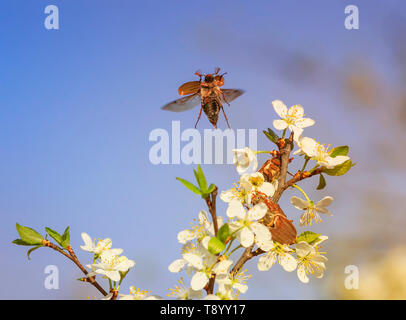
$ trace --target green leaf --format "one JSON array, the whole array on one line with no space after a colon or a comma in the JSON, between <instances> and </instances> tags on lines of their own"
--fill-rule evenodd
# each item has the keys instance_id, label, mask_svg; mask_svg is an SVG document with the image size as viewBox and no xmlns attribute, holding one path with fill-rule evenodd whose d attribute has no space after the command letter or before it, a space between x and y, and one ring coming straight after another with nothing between
<instances>
[{"instance_id":1,"label":"green leaf","mask_svg":"<svg viewBox=\"0 0 406 320\"><path fill-rule=\"evenodd\" d=\"M62 246L62 236L57 232L47 227L45 227L46 232L60 245Z\"/></svg>"},{"instance_id":2,"label":"green leaf","mask_svg":"<svg viewBox=\"0 0 406 320\"><path fill-rule=\"evenodd\" d=\"M320 190L324 189L326 185L326 181L323 175L321 174L320 173L319 183L316 189L319 190Z\"/></svg>"},{"instance_id":3,"label":"green leaf","mask_svg":"<svg viewBox=\"0 0 406 320\"><path fill-rule=\"evenodd\" d=\"M207 192L210 193L211 193L215 190L216 186L214 184L210 184L210 185Z\"/></svg>"},{"instance_id":4,"label":"green leaf","mask_svg":"<svg viewBox=\"0 0 406 320\"><path fill-rule=\"evenodd\" d=\"M310 244L314 242L318 239L321 234L317 234L313 232L309 231L306 231L302 233L297 237L297 243L301 241L304 241Z\"/></svg>"},{"instance_id":5,"label":"green leaf","mask_svg":"<svg viewBox=\"0 0 406 320\"><path fill-rule=\"evenodd\" d=\"M181 182L184 186L193 192L199 195L202 195L202 192L198 189L200 188L198 188L188 181L177 177L176 179Z\"/></svg>"},{"instance_id":6,"label":"green leaf","mask_svg":"<svg viewBox=\"0 0 406 320\"><path fill-rule=\"evenodd\" d=\"M330 152L330 157L334 158L338 156L347 156L347 155L349 151L349 147L347 146L340 146L333 148Z\"/></svg>"},{"instance_id":7,"label":"green leaf","mask_svg":"<svg viewBox=\"0 0 406 320\"><path fill-rule=\"evenodd\" d=\"M30 258L30 254L37 249L41 247L43 247L43 245L39 245L37 246L36 246L32 248L27 251L27 256L28 260L32 260Z\"/></svg>"},{"instance_id":8,"label":"green leaf","mask_svg":"<svg viewBox=\"0 0 406 320\"><path fill-rule=\"evenodd\" d=\"M29 245L37 245L42 244L43 237L37 232L31 228L24 226L22 226L17 223L16 228L20 236L21 240Z\"/></svg>"},{"instance_id":9,"label":"green leaf","mask_svg":"<svg viewBox=\"0 0 406 320\"><path fill-rule=\"evenodd\" d=\"M223 225L218 231L217 237L221 242L225 243L225 242L228 238L230 235L230 231L229 226L227 223Z\"/></svg>"},{"instance_id":10,"label":"green leaf","mask_svg":"<svg viewBox=\"0 0 406 320\"><path fill-rule=\"evenodd\" d=\"M216 237L212 237L209 241L208 245L208 249L210 253L215 254L215 255L218 254L225 249L225 244Z\"/></svg>"},{"instance_id":11,"label":"green leaf","mask_svg":"<svg viewBox=\"0 0 406 320\"><path fill-rule=\"evenodd\" d=\"M263 132L268 139L274 143L277 144L277 142L278 142L280 138L279 137L272 129L268 128L268 131L263 131Z\"/></svg>"},{"instance_id":12,"label":"green leaf","mask_svg":"<svg viewBox=\"0 0 406 320\"><path fill-rule=\"evenodd\" d=\"M65 230L63 235L62 236L62 247L66 249L70 244L70 238L69 225Z\"/></svg>"},{"instance_id":13,"label":"green leaf","mask_svg":"<svg viewBox=\"0 0 406 320\"><path fill-rule=\"evenodd\" d=\"M354 164L350 159L343 163L331 169L327 169L325 168L324 167L323 172L331 176L338 176L343 175L348 172L351 168L351 167L355 166L355 162Z\"/></svg>"},{"instance_id":14,"label":"green leaf","mask_svg":"<svg viewBox=\"0 0 406 320\"><path fill-rule=\"evenodd\" d=\"M12 241L13 244L25 246L31 246L31 244L29 244L20 239L14 239L16 240Z\"/></svg>"},{"instance_id":15,"label":"green leaf","mask_svg":"<svg viewBox=\"0 0 406 320\"><path fill-rule=\"evenodd\" d=\"M197 168L197 171L194 170L194 173L199 186L202 193L206 193L208 192L208 188L206 179L200 165L200 163Z\"/></svg>"}]
</instances>

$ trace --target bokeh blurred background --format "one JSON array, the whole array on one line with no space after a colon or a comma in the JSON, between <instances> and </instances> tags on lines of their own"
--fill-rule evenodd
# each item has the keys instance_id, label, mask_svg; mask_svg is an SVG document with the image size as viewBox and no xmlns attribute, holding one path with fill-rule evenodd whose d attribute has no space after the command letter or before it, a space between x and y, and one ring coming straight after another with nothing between
<instances>
[{"instance_id":1,"label":"bokeh blurred background","mask_svg":"<svg viewBox=\"0 0 406 320\"><path fill-rule=\"evenodd\" d=\"M149 133L156 128L171 129L171 120L180 120L182 129L193 127L198 110L175 114L160 110L161 106L177 97L177 88L181 83L195 79L194 71L211 72L216 65L228 72L225 87L245 89L246 93L227 108L231 127L267 129L276 117L270 102L279 98L288 105L301 104L308 116L316 120L316 125L306 130L306 135L333 145L350 145L350 157L358 164L347 175L335 178L327 177L327 189L315 191L316 179L302 184L315 201L329 194L336 198L330 210L335 215L310 229L330 236L325 246L329 260L325 277L303 285L294 273L286 273L277 265L267 272L256 271L256 260L246 264L252 276L245 299L406 299L405 175L406 77L406 4L403 0L373 1L314 0L298 1L105 1L45 1L7 0L0 3L0 151L0 239L2 284L0 294L1 299L84 299L100 297L94 288L74 280L82 275L72 263L48 249L36 250L28 262L25 248L12 245L11 241L18 237L15 222L41 230L48 226L60 231L70 225L72 243L81 261L88 264L90 256L79 249L81 232L85 231L93 237L112 237L114 247L123 248L126 256L135 260L136 265L123 284L124 293L131 284L165 297L180 275L168 272L167 266L179 256L178 231L185 229L205 204L174 179L178 176L192 180L192 165L151 165L148 156L152 143L148 141ZM207 178L227 190L238 177L233 165L203 165ZM60 30L46 30L44 8L50 4L59 6ZM360 30L346 30L344 8L350 4L358 5ZM46 290L44 268L52 264L59 267L59 290ZM360 277L358 290L345 290L346 265L357 265ZM299 212L290 206L289 197L298 193L289 190L281 199L281 205L289 216L298 221ZM258 149L270 147L267 138L258 135ZM203 116L198 129L211 128ZM219 211L224 214L225 204L219 202Z\"/></svg>"}]
</instances>

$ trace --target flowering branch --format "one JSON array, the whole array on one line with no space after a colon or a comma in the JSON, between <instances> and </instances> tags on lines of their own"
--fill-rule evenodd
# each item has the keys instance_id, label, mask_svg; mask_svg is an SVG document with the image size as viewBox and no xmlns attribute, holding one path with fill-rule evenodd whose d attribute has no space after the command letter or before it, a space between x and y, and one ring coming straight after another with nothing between
<instances>
[{"instance_id":1,"label":"flowering branch","mask_svg":"<svg viewBox=\"0 0 406 320\"><path fill-rule=\"evenodd\" d=\"M326 187L325 176L339 176L348 172L354 164L347 155L349 151L348 146L341 146L330 149L303 134L304 128L314 125L315 121L309 118L305 118L303 109L299 104L288 108L278 99L271 103L274 109L281 118L273 121L274 128L283 132L280 138L271 128L264 132L267 138L277 146L277 150L263 151L255 151L248 148L234 150L234 163L240 177L233 187L220 193L220 199L227 203L226 218L218 215L216 202L219 188L214 184L208 185L200 164L194 172L197 185L181 178L177 178L186 188L202 198L206 202L209 214L200 210L196 225L177 234L178 241L182 244L181 257L172 262L168 268L170 272L179 272L183 270L191 277L190 285L186 285L182 277L168 295L181 299L201 299L206 292L204 299L235 299L248 290L246 282L250 277L243 268L246 262L258 256L257 268L261 271L269 270L277 260L286 272L296 271L300 282L308 283L310 274L321 279L326 269L327 259L319 249L322 242L329 237L309 231L304 231L298 235L293 219L289 219L278 203L285 190L300 191L305 199L293 196L289 199L294 208L302 212L298 222L300 226L308 226L322 221L320 215L332 215L327 208L334 200L330 195L315 203L298 184L302 180L316 176L320 176L317 191ZM16 228L21 238L12 242L18 245L33 247L27 251L28 258L33 251L41 247L48 247L62 254L77 265L86 277L78 280L91 283L107 299L114 300L118 298L126 300L157 299L161 298L131 286L129 295L118 294L121 284L135 262L122 255L123 249L111 249L112 242L109 238L93 240L85 233L81 234L84 244L81 249L93 255L91 263L85 266L80 263L70 244L69 227L61 234L49 228L45 228L47 234L45 238L33 229L17 224ZM288 171L290 162L303 156L304 162L300 170L293 174ZM105 291L95 279L96 275L108 280L109 292ZM268 154L272 157L265 161L258 171L257 155ZM306 171L306 165L314 160L312 169ZM48 234L57 244L47 241ZM287 181L287 174L293 176Z\"/></svg>"},{"instance_id":2,"label":"flowering branch","mask_svg":"<svg viewBox=\"0 0 406 320\"><path fill-rule=\"evenodd\" d=\"M62 254L76 264L81 271L87 276L85 282L88 282L94 286L103 296L107 296L107 292L101 287L97 281L96 281L94 276L88 276L88 272L82 265L76 256L73 250L69 244L66 249L69 253L68 255L65 251L49 241L44 239L42 242L42 246L48 247Z\"/></svg>"}]
</instances>

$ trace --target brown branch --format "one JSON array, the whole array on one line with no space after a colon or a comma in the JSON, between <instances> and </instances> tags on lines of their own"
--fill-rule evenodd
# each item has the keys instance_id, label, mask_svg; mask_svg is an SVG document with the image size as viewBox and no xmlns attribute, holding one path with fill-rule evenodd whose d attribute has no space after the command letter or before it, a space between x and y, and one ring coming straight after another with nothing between
<instances>
[{"instance_id":1,"label":"brown branch","mask_svg":"<svg viewBox=\"0 0 406 320\"><path fill-rule=\"evenodd\" d=\"M281 167L280 175L278 181L278 187L273 196L272 200L277 204L282 194L285 189L286 179L290 153L292 149L293 141L293 132L292 132L289 137L287 142L287 144L285 139L280 139L278 143L281 163Z\"/></svg>"},{"instance_id":2,"label":"brown branch","mask_svg":"<svg viewBox=\"0 0 406 320\"><path fill-rule=\"evenodd\" d=\"M218 230L218 225L216 209L216 199L218 192L218 190L217 185L215 188L209 196L209 197L205 199L210 213L212 218L214 231L215 236L217 236ZM205 288L207 294L212 294L214 289L215 281L215 274L212 274L209 280L208 284Z\"/></svg>"},{"instance_id":3,"label":"brown branch","mask_svg":"<svg viewBox=\"0 0 406 320\"><path fill-rule=\"evenodd\" d=\"M299 171L288 181L286 183L283 188L283 191L292 186L296 183L307 178L317 175L322 173L323 168L317 168L311 172L307 171L302 171L304 172Z\"/></svg>"},{"instance_id":4,"label":"brown branch","mask_svg":"<svg viewBox=\"0 0 406 320\"><path fill-rule=\"evenodd\" d=\"M252 250L254 246L254 245L249 246L251 247L246 248L241 256L232 269L231 274L236 274L242 268L245 263L253 257L253 253Z\"/></svg>"},{"instance_id":5,"label":"brown branch","mask_svg":"<svg viewBox=\"0 0 406 320\"><path fill-rule=\"evenodd\" d=\"M75 263L83 273L87 276L88 272L82 265L79 261L75 254L73 250L69 245L67 248L68 254L61 248L52 243L48 240L43 240L42 243L43 245L52 249L62 254L69 259ZM105 296L107 295L107 293L98 283L92 275L91 277L87 277L88 280L89 278L89 283L91 283L95 288L99 290L99 292Z\"/></svg>"},{"instance_id":6,"label":"brown branch","mask_svg":"<svg viewBox=\"0 0 406 320\"><path fill-rule=\"evenodd\" d=\"M218 230L218 225L216 209L216 199L218 192L218 190L217 185L215 188L209 196L209 197L205 199L210 213L212 218L215 236L217 236Z\"/></svg>"}]
</instances>

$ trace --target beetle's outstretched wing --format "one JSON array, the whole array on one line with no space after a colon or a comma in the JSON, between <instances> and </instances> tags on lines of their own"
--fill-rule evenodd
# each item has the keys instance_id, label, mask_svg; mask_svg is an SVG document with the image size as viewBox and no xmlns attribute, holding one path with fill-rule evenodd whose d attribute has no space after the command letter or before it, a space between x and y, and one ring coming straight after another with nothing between
<instances>
[{"instance_id":1,"label":"beetle's outstretched wing","mask_svg":"<svg viewBox=\"0 0 406 320\"><path fill-rule=\"evenodd\" d=\"M197 93L200 89L200 81L190 81L192 82L187 82L181 85L178 89L179 96L180 95L185 95Z\"/></svg>"},{"instance_id":2,"label":"beetle's outstretched wing","mask_svg":"<svg viewBox=\"0 0 406 320\"><path fill-rule=\"evenodd\" d=\"M200 94L196 93L182 98L180 98L167 104L162 107L163 110L166 110L176 112L180 112L188 110L193 108L201 103L201 101Z\"/></svg>"},{"instance_id":3,"label":"beetle's outstretched wing","mask_svg":"<svg viewBox=\"0 0 406 320\"><path fill-rule=\"evenodd\" d=\"M239 89L223 89L221 90L224 96L221 96L222 100L227 103L229 103L240 96L244 93L244 91Z\"/></svg>"}]
</instances>

